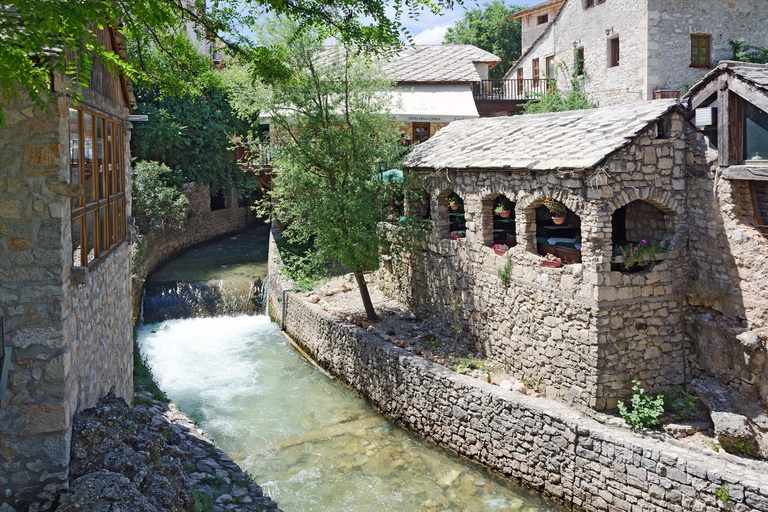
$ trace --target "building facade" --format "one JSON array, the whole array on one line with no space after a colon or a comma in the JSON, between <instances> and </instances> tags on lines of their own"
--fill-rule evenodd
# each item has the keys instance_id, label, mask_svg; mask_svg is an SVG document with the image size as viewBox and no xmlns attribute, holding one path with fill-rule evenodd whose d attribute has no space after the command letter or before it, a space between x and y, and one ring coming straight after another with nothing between
<instances>
[{"instance_id":1,"label":"building facade","mask_svg":"<svg viewBox=\"0 0 768 512\"><path fill-rule=\"evenodd\" d=\"M745 0L740 2L645 0L637 2L629 0L566 0L553 20L546 29L508 72L504 79L553 79L561 89L569 88L572 77L578 77L591 100L600 106L605 106L664 97L678 97L720 60L729 58L732 53L729 41L743 38L748 45L768 46L768 34L764 29L768 20L768 6L762 0Z\"/></svg>"},{"instance_id":2,"label":"building facade","mask_svg":"<svg viewBox=\"0 0 768 512\"><path fill-rule=\"evenodd\" d=\"M0 339L4 342L3 387L0 391L0 472L0 509L3 503L25 510L34 502L42 510L55 504L58 494L67 488L73 414L93 405L112 388L128 401L132 401L131 251L128 243L127 220L130 215L129 156L130 124L127 119L134 102L130 86L120 77L115 77L100 63L95 61L89 86L76 106L67 94L61 77L53 77L54 98L45 112L24 99L4 107L8 125L0 129ZM124 54L124 41L111 28L98 31L99 42L109 49Z\"/></svg>"}]
</instances>

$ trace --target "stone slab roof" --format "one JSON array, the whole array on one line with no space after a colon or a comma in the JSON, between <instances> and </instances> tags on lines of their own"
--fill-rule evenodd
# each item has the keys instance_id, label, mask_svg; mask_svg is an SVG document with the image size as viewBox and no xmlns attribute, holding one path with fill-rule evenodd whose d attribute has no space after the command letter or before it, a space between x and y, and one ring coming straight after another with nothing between
<instances>
[{"instance_id":1,"label":"stone slab roof","mask_svg":"<svg viewBox=\"0 0 768 512\"><path fill-rule=\"evenodd\" d=\"M473 45L453 44L446 45L421 45L405 46L396 54L383 63L384 71L400 84L433 83L457 83L478 82L481 78L474 63L485 63L492 67L500 62L500 58ZM320 61L333 55L337 48L328 47Z\"/></svg>"},{"instance_id":2,"label":"stone slab roof","mask_svg":"<svg viewBox=\"0 0 768 512\"><path fill-rule=\"evenodd\" d=\"M717 66L692 86L690 90L682 98L692 97L708 83L720 76L721 73L726 72L760 89L766 94L768 94L768 64L757 64L726 60L720 61Z\"/></svg>"},{"instance_id":3,"label":"stone slab roof","mask_svg":"<svg viewBox=\"0 0 768 512\"><path fill-rule=\"evenodd\" d=\"M405 165L412 168L433 169L523 169L546 170L591 168L601 163L609 156L633 141L654 122L676 107L676 100L655 100L595 109L531 115L524 115L454 121L427 141L416 146L406 159Z\"/></svg>"}]
</instances>

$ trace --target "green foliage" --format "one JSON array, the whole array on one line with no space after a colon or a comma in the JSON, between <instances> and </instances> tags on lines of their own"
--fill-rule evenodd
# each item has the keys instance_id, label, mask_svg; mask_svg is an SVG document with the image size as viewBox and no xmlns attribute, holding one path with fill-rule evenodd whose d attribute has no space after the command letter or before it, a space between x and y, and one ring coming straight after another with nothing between
<instances>
[{"instance_id":1,"label":"green foliage","mask_svg":"<svg viewBox=\"0 0 768 512\"><path fill-rule=\"evenodd\" d=\"M528 7L507 4L505 0L492 0L477 7L465 11L464 17L455 23L454 27L448 28L444 37L444 43L471 44L496 55L501 58L501 62L490 70L489 78L495 79L502 78L512 65L521 55L521 20L513 20L508 16Z\"/></svg>"},{"instance_id":2,"label":"green foliage","mask_svg":"<svg viewBox=\"0 0 768 512\"><path fill-rule=\"evenodd\" d=\"M741 436L737 439L734 444L734 448L737 453L751 457L757 457L758 453L753 446L753 441L746 437Z\"/></svg>"},{"instance_id":3,"label":"green foliage","mask_svg":"<svg viewBox=\"0 0 768 512\"><path fill-rule=\"evenodd\" d=\"M167 183L173 181L174 175L171 169L164 165L156 162L136 162L131 169L132 183L133 210L138 226L144 231L157 229L166 226L175 229L180 229L183 225L187 208L189 203L185 195L177 188Z\"/></svg>"},{"instance_id":4,"label":"green foliage","mask_svg":"<svg viewBox=\"0 0 768 512\"><path fill-rule=\"evenodd\" d=\"M138 344L136 340L136 336L134 333L133 358L134 365L133 369L134 389L135 392L145 391L151 393L156 400L168 403L168 399L164 392L160 389L145 357L141 355ZM151 405L151 400L147 404L145 399L137 398L135 402L138 404Z\"/></svg>"},{"instance_id":5,"label":"green foliage","mask_svg":"<svg viewBox=\"0 0 768 512\"><path fill-rule=\"evenodd\" d=\"M209 512L213 511L213 507L214 501L212 496L209 493L193 487L192 492L194 500L192 511L195 512Z\"/></svg>"},{"instance_id":6,"label":"green foliage","mask_svg":"<svg viewBox=\"0 0 768 512\"><path fill-rule=\"evenodd\" d=\"M747 45L743 37L736 40L728 40L732 51L732 60L744 62L757 63L764 64L768 63L768 47L764 47Z\"/></svg>"},{"instance_id":7,"label":"green foliage","mask_svg":"<svg viewBox=\"0 0 768 512\"><path fill-rule=\"evenodd\" d=\"M625 261L624 264L628 269L636 265L652 268L656 262L655 255L666 252L666 248L662 245L647 242L645 239L638 243L631 243L624 246L620 246L615 249L616 253L624 257Z\"/></svg>"},{"instance_id":8,"label":"green foliage","mask_svg":"<svg viewBox=\"0 0 768 512\"><path fill-rule=\"evenodd\" d=\"M582 88L582 80L579 78L572 78L569 89L564 91L560 90L555 81L550 81L549 87L547 93L532 93L531 99L523 105L523 114L534 114L589 109L596 108Z\"/></svg>"},{"instance_id":9,"label":"green foliage","mask_svg":"<svg viewBox=\"0 0 768 512\"><path fill-rule=\"evenodd\" d=\"M699 412L696 402L700 399L692 393L686 391L679 386L673 386L669 392L667 397L668 409L672 410L681 420L686 421L690 418L697 416Z\"/></svg>"},{"instance_id":10,"label":"green foliage","mask_svg":"<svg viewBox=\"0 0 768 512\"><path fill-rule=\"evenodd\" d=\"M502 266L497 269L498 275L504 285L507 286L511 283L511 266L512 264L510 259L508 258Z\"/></svg>"},{"instance_id":11,"label":"green foliage","mask_svg":"<svg viewBox=\"0 0 768 512\"><path fill-rule=\"evenodd\" d=\"M720 487L716 491L716 498L722 502L722 503L726 504L730 502L730 496L727 484L726 482L723 482Z\"/></svg>"},{"instance_id":12,"label":"green foliage","mask_svg":"<svg viewBox=\"0 0 768 512\"><path fill-rule=\"evenodd\" d=\"M619 412L626 423L635 427L647 428L655 426L659 424L659 419L664 411L664 399L663 395L658 395L654 397L647 395L638 380L633 380L633 394L631 400L631 409L630 411L624 403L618 403Z\"/></svg>"}]
</instances>

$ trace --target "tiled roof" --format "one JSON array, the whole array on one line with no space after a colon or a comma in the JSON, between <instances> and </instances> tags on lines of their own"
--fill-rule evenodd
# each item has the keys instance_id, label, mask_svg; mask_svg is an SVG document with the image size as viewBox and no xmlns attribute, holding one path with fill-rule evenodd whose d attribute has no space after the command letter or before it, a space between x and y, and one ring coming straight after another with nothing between
<instances>
[{"instance_id":1,"label":"tiled roof","mask_svg":"<svg viewBox=\"0 0 768 512\"><path fill-rule=\"evenodd\" d=\"M427 141L416 146L406 159L405 165L412 168L443 169L530 169L543 170L591 168L601 163L606 157L630 143L651 124L675 107L676 100L656 100L594 109L532 115L523 115L454 121Z\"/></svg>"},{"instance_id":2,"label":"tiled roof","mask_svg":"<svg viewBox=\"0 0 768 512\"><path fill-rule=\"evenodd\" d=\"M706 74L703 78L693 85L689 91L682 97L687 98L694 95L709 82L717 77L723 72L728 72L744 81L749 83L760 89L766 94L768 94L768 64L758 64L724 60L719 63L715 68Z\"/></svg>"},{"instance_id":3,"label":"tiled roof","mask_svg":"<svg viewBox=\"0 0 768 512\"><path fill-rule=\"evenodd\" d=\"M564 0L547 0L547 1L534 5L526 9L517 12L509 16L510 18L519 19L530 13L538 11L546 8L552 6L564 3Z\"/></svg>"},{"instance_id":4,"label":"tiled roof","mask_svg":"<svg viewBox=\"0 0 768 512\"><path fill-rule=\"evenodd\" d=\"M476 62L494 65L500 62L500 58L473 45L445 44L447 45L422 45L406 46L383 64L384 70L400 84L417 83L452 83L475 82L481 79L474 64ZM327 47L326 53L329 57L336 49Z\"/></svg>"}]
</instances>

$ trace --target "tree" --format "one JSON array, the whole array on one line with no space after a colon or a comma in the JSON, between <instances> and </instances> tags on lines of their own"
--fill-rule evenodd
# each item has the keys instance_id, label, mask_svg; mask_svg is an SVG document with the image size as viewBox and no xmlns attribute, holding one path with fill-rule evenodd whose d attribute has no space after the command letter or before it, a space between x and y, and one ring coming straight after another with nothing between
<instances>
[{"instance_id":1,"label":"tree","mask_svg":"<svg viewBox=\"0 0 768 512\"><path fill-rule=\"evenodd\" d=\"M490 71L490 78L502 78L507 71L521 55L521 21L510 19L509 15L527 8L514 5L507 5L506 0L493 0L465 12L464 17L448 29L444 37L444 43L471 44L501 57L501 62Z\"/></svg>"},{"instance_id":2,"label":"tree","mask_svg":"<svg viewBox=\"0 0 768 512\"><path fill-rule=\"evenodd\" d=\"M755 46L746 44L744 38L740 38L736 40L728 40L732 51L732 60L744 62L765 64L768 63L768 47Z\"/></svg>"},{"instance_id":3,"label":"tree","mask_svg":"<svg viewBox=\"0 0 768 512\"><path fill-rule=\"evenodd\" d=\"M283 15L296 20L302 31L317 29L326 37L333 37L343 43L355 43L374 51L382 50L386 45L398 45L400 34L406 32L401 19L417 15L422 8L437 13L441 7L452 7L452 0L398 0L393 7L383 0L221 0L213 0L207 9L205 0L125 0L103 1L81 0L10 0L0 4L0 97L6 104L16 99L22 91L43 110L54 97L50 89L52 72L62 73L67 79L67 89L75 101L79 100L81 88L87 86L94 60L98 59L108 67L136 78L144 74L161 87L167 86L171 89L188 90L195 87L178 76L184 69L183 62L168 73L153 74L153 70L133 67L99 44L96 32L111 24L133 36L143 50L152 46L173 55L173 35L186 23L193 23L208 37L222 42L231 53L251 63L255 73L264 80L271 81L290 76L279 49L252 44L241 28L256 25L265 14ZM0 125L5 123L0 105Z\"/></svg>"},{"instance_id":4,"label":"tree","mask_svg":"<svg viewBox=\"0 0 768 512\"><path fill-rule=\"evenodd\" d=\"M399 133L390 116L392 99L387 90L393 84L377 70L367 66L352 49L341 47L332 52L322 49L315 39L305 35L293 39L288 64L296 71L290 81L273 88L269 111L279 138L279 148L273 160L274 170L272 197L275 215L287 225L283 235L291 244L304 244L310 247L302 263L318 268L334 264L352 270L358 285L369 321L378 321L367 287L364 272L377 268L380 249L387 243L379 225L385 218L389 210L384 182L379 179L378 162L387 162L388 167L396 167L402 155L402 148L398 145Z\"/></svg>"}]
</instances>

